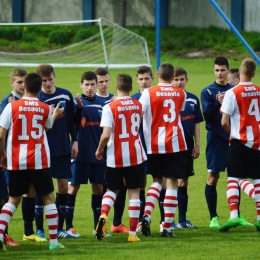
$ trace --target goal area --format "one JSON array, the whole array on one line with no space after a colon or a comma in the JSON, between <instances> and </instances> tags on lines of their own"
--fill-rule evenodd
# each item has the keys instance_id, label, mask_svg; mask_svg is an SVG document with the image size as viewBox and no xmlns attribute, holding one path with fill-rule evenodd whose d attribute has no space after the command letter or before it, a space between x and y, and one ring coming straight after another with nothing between
<instances>
[{"instance_id":1,"label":"goal area","mask_svg":"<svg viewBox=\"0 0 260 260\"><path fill-rule=\"evenodd\" d=\"M36 67L40 64L47 63L59 68L89 68L104 67L109 69L124 68L136 68L143 65L151 67L147 43L145 38L110 21L104 18L93 20L69 21L63 22L29 23L0 23L1 28L17 28L21 27L23 36L26 40L26 33L30 34L31 28L35 28L36 32L44 31L45 25L49 28L54 26L60 31L65 28L70 42L66 46L58 47L62 45L52 44L46 40L45 48L41 48L41 51L35 49L27 51L12 47L6 50L0 52L0 67ZM81 30L80 37L76 38L71 32L71 27ZM35 32L32 41L34 46L37 46L37 38ZM84 31L86 32L89 30L92 32L84 36Z\"/></svg>"}]
</instances>

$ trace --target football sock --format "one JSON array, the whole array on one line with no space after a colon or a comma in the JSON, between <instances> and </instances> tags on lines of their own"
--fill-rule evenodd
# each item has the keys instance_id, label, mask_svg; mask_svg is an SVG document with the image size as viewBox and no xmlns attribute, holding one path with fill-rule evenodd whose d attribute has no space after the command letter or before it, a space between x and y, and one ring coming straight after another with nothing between
<instances>
[{"instance_id":1,"label":"football sock","mask_svg":"<svg viewBox=\"0 0 260 260\"><path fill-rule=\"evenodd\" d=\"M23 218L24 222L24 234L27 236L34 234L33 226L35 207L34 198L26 197L23 196L22 199L22 206L21 204Z\"/></svg>"},{"instance_id":2,"label":"football sock","mask_svg":"<svg viewBox=\"0 0 260 260\"><path fill-rule=\"evenodd\" d=\"M227 198L230 210L230 219L232 219L238 216L239 197L239 191L238 178L228 177L227 192L226 190Z\"/></svg>"},{"instance_id":3,"label":"football sock","mask_svg":"<svg viewBox=\"0 0 260 260\"><path fill-rule=\"evenodd\" d=\"M177 193L178 203L178 222L181 223L186 221L186 214L188 206L188 200L187 187L183 187L182 185L182 187L178 187Z\"/></svg>"},{"instance_id":4,"label":"football sock","mask_svg":"<svg viewBox=\"0 0 260 260\"><path fill-rule=\"evenodd\" d=\"M116 227L122 224L122 218L125 206L126 192L127 190L125 186L122 186L120 189L119 193L117 194L116 199L114 205L114 212L113 225Z\"/></svg>"},{"instance_id":5,"label":"football sock","mask_svg":"<svg viewBox=\"0 0 260 260\"><path fill-rule=\"evenodd\" d=\"M67 198L67 194L64 194L56 193L56 207L58 211L58 230L62 230L65 218L66 210Z\"/></svg>"},{"instance_id":6,"label":"football sock","mask_svg":"<svg viewBox=\"0 0 260 260\"><path fill-rule=\"evenodd\" d=\"M214 217L218 216L217 213L217 193L216 186L211 186L207 184L206 183L205 190L205 194L206 200L208 207L208 208L210 215L210 219L212 219Z\"/></svg>"},{"instance_id":7,"label":"football sock","mask_svg":"<svg viewBox=\"0 0 260 260\"><path fill-rule=\"evenodd\" d=\"M254 185L248 180L246 179L243 179L239 180L239 185L240 187L245 193L246 194L252 198L254 199L255 193Z\"/></svg>"},{"instance_id":8,"label":"football sock","mask_svg":"<svg viewBox=\"0 0 260 260\"><path fill-rule=\"evenodd\" d=\"M43 216L44 207L43 202L41 198L41 197L36 194L34 198L35 206L35 211L34 218L35 216L36 229L39 230L44 230L43 225L44 221Z\"/></svg>"},{"instance_id":9,"label":"football sock","mask_svg":"<svg viewBox=\"0 0 260 260\"><path fill-rule=\"evenodd\" d=\"M138 224L140 212L140 200L138 199L131 199L130 201L129 199L128 215L129 213L130 225L129 234L136 236L136 228Z\"/></svg>"},{"instance_id":10,"label":"football sock","mask_svg":"<svg viewBox=\"0 0 260 260\"><path fill-rule=\"evenodd\" d=\"M173 220L176 212L176 210L178 203L177 194L177 190L175 189L166 189L165 197L163 205L164 205L164 213L165 211L164 220L164 224L163 226L167 231L171 231L172 223Z\"/></svg>"},{"instance_id":11,"label":"football sock","mask_svg":"<svg viewBox=\"0 0 260 260\"><path fill-rule=\"evenodd\" d=\"M3 237L5 229L14 213L16 209L16 208L13 204L9 203L6 203L3 207L1 211L0 218L0 240L3 241Z\"/></svg>"},{"instance_id":12,"label":"football sock","mask_svg":"<svg viewBox=\"0 0 260 260\"><path fill-rule=\"evenodd\" d=\"M68 230L73 227L73 223L71 222L73 222L74 212L76 197L76 195L68 194L67 197L66 214L65 219L66 217L66 230Z\"/></svg>"},{"instance_id":13,"label":"football sock","mask_svg":"<svg viewBox=\"0 0 260 260\"><path fill-rule=\"evenodd\" d=\"M102 196L103 195L98 195L92 194L91 204L93 213L94 221L94 229L96 228L101 212Z\"/></svg>"},{"instance_id":14,"label":"football sock","mask_svg":"<svg viewBox=\"0 0 260 260\"><path fill-rule=\"evenodd\" d=\"M50 204L45 206L45 215L48 225L50 241L51 244L57 244L57 232L58 224L57 226L58 220L58 212L55 204Z\"/></svg>"},{"instance_id":15,"label":"football sock","mask_svg":"<svg viewBox=\"0 0 260 260\"><path fill-rule=\"evenodd\" d=\"M164 207L163 205L165 197L166 189L162 189L160 193L159 199L158 201L160 213L160 219L161 217L160 223L164 222Z\"/></svg>"},{"instance_id":16,"label":"football sock","mask_svg":"<svg viewBox=\"0 0 260 260\"><path fill-rule=\"evenodd\" d=\"M152 212L155 206L155 203L158 201L162 187L162 185L156 182L155 182L153 183L152 183L147 193L145 206L144 215L148 215L151 216L151 212Z\"/></svg>"},{"instance_id":17,"label":"football sock","mask_svg":"<svg viewBox=\"0 0 260 260\"><path fill-rule=\"evenodd\" d=\"M104 214L108 215L109 212L111 208L114 204L116 198L116 194L115 193L111 191L107 191L104 195L102 201L101 211L101 215Z\"/></svg>"},{"instance_id":18,"label":"football sock","mask_svg":"<svg viewBox=\"0 0 260 260\"><path fill-rule=\"evenodd\" d=\"M145 190L143 189L141 189L139 194L140 204L140 209L139 222L141 221L144 214L145 202Z\"/></svg>"},{"instance_id":19,"label":"football sock","mask_svg":"<svg viewBox=\"0 0 260 260\"><path fill-rule=\"evenodd\" d=\"M255 201L256 205L257 217L257 221L259 221L260 219L260 179L253 179L252 182L254 186L255 190Z\"/></svg>"}]
</instances>

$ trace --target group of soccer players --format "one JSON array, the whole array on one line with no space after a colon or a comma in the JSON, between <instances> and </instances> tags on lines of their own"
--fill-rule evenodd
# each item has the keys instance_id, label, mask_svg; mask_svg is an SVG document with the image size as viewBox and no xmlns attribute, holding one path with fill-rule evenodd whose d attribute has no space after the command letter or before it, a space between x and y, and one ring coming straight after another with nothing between
<instances>
[{"instance_id":1,"label":"group of soccer players","mask_svg":"<svg viewBox=\"0 0 260 260\"><path fill-rule=\"evenodd\" d=\"M118 74L116 82L116 96L110 94L108 90L110 79L108 71L102 67L82 74L80 85L83 93L74 98L68 90L55 86L55 72L53 66L46 64L39 65L36 73L30 73L18 68L11 73L11 84L14 90L2 102L2 114L0 118L0 150L2 170L0 177L0 205L2 209L0 217L0 249L5 249L5 245L16 246L20 245L8 235L7 226L22 197L22 210L24 222L24 233L23 240L42 242L47 241L43 227L43 210L45 206L50 238L49 250L66 248L56 238L76 238L81 236L72 225L77 192L82 184L92 183L93 235L100 240L110 235L106 227L106 222L110 209L114 206L114 216L111 232L127 233L129 242L139 242L136 232L141 231L143 235L150 236L151 215L158 199L161 216L160 229L163 237L172 237L176 235L171 230L182 228L199 228L186 219L188 204L188 177L194 175L193 160L200 156L200 122L206 119L207 141L206 155L208 174L205 194L210 214L210 227L225 231L236 225L253 226L239 214L239 187L255 199L258 208L260 208L258 170L259 164L250 159L245 160L244 155L249 154L257 161L258 153L257 128L259 119L258 98L258 87L251 83L251 79L254 75L256 66L254 60L248 59L243 61L239 70L240 84L235 87L227 82L234 72L229 67L228 60L224 57L217 57L214 62L215 83L202 90L201 97L203 117L201 112L199 98L185 90L188 79L186 70L168 63L162 63L156 74L159 83L151 88L154 77L151 68L144 66L139 67L135 77L141 89L131 97L133 81L129 74ZM216 185L221 171L225 171L226 167L228 171L228 182L227 195L231 213L230 220L220 227L216 208L217 204ZM125 205L126 190L129 196L128 210L130 222L129 230L121 221ZM153 179L145 199L146 174L151 174ZM54 203L52 194L54 190L51 177L56 179L56 194ZM179 207L178 223L173 222L177 206ZM9 201L4 205L4 201L8 196L6 187L9 188ZM36 235L33 229L34 218L37 226ZM260 230L260 219L258 215L257 230ZM238 145L246 149L239 148L243 153L237 154ZM229 140L230 135L232 139L229 153ZM246 178L254 179L252 184ZM66 220L66 229L62 228Z\"/></svg>"}]
</instances>

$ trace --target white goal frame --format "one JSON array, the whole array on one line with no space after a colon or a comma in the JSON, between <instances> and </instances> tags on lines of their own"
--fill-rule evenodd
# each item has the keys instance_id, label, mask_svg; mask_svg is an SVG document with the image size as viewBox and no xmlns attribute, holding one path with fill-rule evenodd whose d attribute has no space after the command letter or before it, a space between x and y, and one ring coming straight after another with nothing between
<instances>
[{"instance_id":1,"label":"white goal frame","mask_svg":"<svg viewBox=\"0 0 260 260\"><path fill-rule=\"evenodd\" d=\"M147 66L151 67L150 59L148 49L147 43L145 38L110 21L104 18L98 18L100 19L90 20L69 21L57 22L50 22L28 23L0 23L1 26L6 25L13 26L19 25L23 26L36 25L68 25L90 23L95 23L99 26L100 34L100 41L102 45L102 50L99 52L103 52L104 62L100 63L64 63L55 63L46 61L45 63L49 63L53 66L59 68L89 68L104 67L109 69L130 68L137 68L140 66ZM106 40L104 39L102 23L110 24L108 25L113 27L115 29L119 29L121 33L124 32L132 37L133 37L143 45L142 48L138 47L140 51L142 60L133 63L129 62L125 58L124 62L117 63L113 61L112 63L110 60L109 55L106 44ZM67 50L77 47L77 45L82 44L84 41L61 48L63 49L58 49L45 52L31 53L0 52L0 67L17 67L21 66L26 67L37 67L40 63L44 63L44 62L37 63L33 62L25 62L15 61L9 62L3 58L7 56L12 58L13 61L17 57L26 57L30 58L30 56L50 54L54 53L58 51ZM125 41L124 44L128 44ZM131 49L131 46L127 47Z\"/></svg>"}]
</instances>

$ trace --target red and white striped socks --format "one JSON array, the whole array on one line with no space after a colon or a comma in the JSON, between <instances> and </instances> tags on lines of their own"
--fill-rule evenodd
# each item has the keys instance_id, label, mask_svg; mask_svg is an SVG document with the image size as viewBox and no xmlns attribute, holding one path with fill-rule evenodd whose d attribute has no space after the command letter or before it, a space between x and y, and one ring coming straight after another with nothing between
<instances>
[{"instance_id":1,"label":"red and white striped socks","mask_svg":"<svg viewBox=\"0 0 260 260\"><path fill-rule=\"evenodd\" d=\"M104 214L107 216L108 216L108 214L111 208L114 204L116 198L116 194L115 193L111 191L107 191L103 196L101 210L101 215Z\"/></svg>"},{"instance_id":2,"label":"red and white striped socks","mask_svg":"<svg viewBox=\"0 0 260 260\"><path fill-rule=\"evenodd\" d=\"M136 228L139 221L140 207L140 200L138 199L130 199L129 202L128 212L130 220L130 225L129 234L136 236Z\"/></svg>"},{"instance_id":3,"label":"red and white striped socks","mask_svg":"<svg viewBox=\"0 0 260 260\"><path fill-rule=\"evenodd\" d=\"M227 192L226 190L227 198L230 210L230 219L232 219L238 216L239 199L239 183L238 185L239 180L238 178L228 177Z\"/></svg>"},{"instance_id":4,"label":"red and white striped socks","mask_svg":"<svg viewBox=\"0 0 260 260\"><path fill-rule=\"evenodd\" d=\"M57 238L58 220L58 212L55 204L50 204L45 206L45 215L48 225L50 239L50 243L53 244L57 244Z\"/></svg>"},{"instance_id":5,"label":"red and white striped socks","mask_svg":"<svg viewBox=\"0 0 260 260\"><path fill-rule=\"evenodd\" d=\"M3 207L1 211L0 218L0 240L3 241L4 232L6 228L16 209L16 208L13 204L9 203L6 203Z\"/></svg>"}]
</instances>

